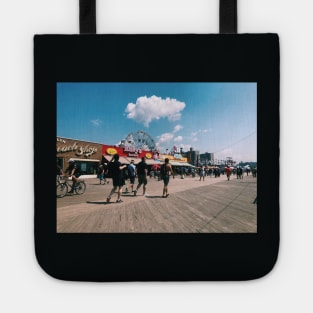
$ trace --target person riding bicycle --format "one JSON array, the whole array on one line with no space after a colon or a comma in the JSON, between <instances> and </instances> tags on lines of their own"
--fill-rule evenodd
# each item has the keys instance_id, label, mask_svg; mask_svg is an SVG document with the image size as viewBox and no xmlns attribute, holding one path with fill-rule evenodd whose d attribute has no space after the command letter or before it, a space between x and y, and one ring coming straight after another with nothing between
<instances>
[{"instance_id":1,"label":"person riding bicycle","mask_svg":"<svg viewBox=\"0 0 313 313\"><path fill-rule=\"evenodd\" d=\"M56 164L56 182L59 182L61 176L64 175L63 171L61 167L57 162Z\"/></svg>"},{"instance_id":2,"label":"person riding bicycle","mask_svg":"<svg viewBox=\"0 0 313 313\"><path fill-rule=\"evenodd\" d=\"M71 188L71 191L70 189L69 193L73 193L74 191L75 185L78 181L78 179L81 175L80 169L78 165L76 164L75 160L71 159L69 159L69 166L66 172L70 173L69 174L69 177L72 177L72 181L73 181Z\"/></svg>"}]
</instances>

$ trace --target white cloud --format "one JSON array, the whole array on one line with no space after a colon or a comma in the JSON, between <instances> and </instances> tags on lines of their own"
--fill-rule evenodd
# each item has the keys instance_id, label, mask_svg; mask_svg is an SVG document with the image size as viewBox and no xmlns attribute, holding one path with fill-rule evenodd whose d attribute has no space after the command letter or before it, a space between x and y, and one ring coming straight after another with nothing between
<instances>
[{"instance_id":1,"label":"white cloud","mask_svg":"<svg viewBox=\"0 0 313 313\"><path fill-rule=\"evenodd\" d=\"M178 136L173 139L175 140L173 141L178 142L183 140L183 137L182 136Z\"/></svg>"},{"instance_id":2,"label":"white cloud","mask_svg":"<svg viewBox=\"0 0 313 313\"><path fill-rule=\"evenodd\" d=\"M157 147L161 150L165 150L163 144L165 144L169 146L171 146L175 143L173 142L181 142L183 139L183 137L179 135L174 138L174 134L181 130L184 127L179 124L175 126L172 132L166 133L163 134L157 137L158 139L158 141L156 143Z\"/></svg>"},{"instance_id":3,"label":"white cloud","mask_svg":"<svg viewBox=\"0 0 313 313\"><path fill-rule=\"evenodd\" d=\"M165 133L158 137L157 136L158 140L156 143L157 147L161 153L165 153L167 149L168 150L170 151L174 145L175 146L179 148L178 149L179 151L181 147L185 153L186 152L189 151L191 147L195 147L194 146L185 142L186 141L185 137L181 136L174 136L174 133Z\"/></svg>"},{"instance_id":4,"label":"white cloud","mask_svg":"<svg viewBox=\"0 0 313 313\"><path fill-rule=\"evenodd\" d=\"M127 118L132 119L139 123L143 123L145 127L149 127L149 124L154 120L158 120L162 118L166 118L170 121L175 121L181 119L181 111L183 111L186 106L184 102L181 102L175 99L168 98L164 99L160 97L154 96L150 97L142 96L137 99L136 104L132 103L128 104L125 110L127 114Z\"/></svg>"},{"instance_id":5,"label":"white cloud","mask_svg":"<svg viewBox=\"0 0 313 313\"><path fill-rule=\"evenodd\" d=\"M95 127L99 127L102 123L102 121L98 119L95 119L90 121L93 126Z\"/></svg>"},{"instance_id":6,"label":"white cloud","mask_svg":"<svg viewBox=\"0 0 313 313\"><path fill-rule=\"evenodd\" d=\"M171 133L166 133L162 134L162 135L157 138L159 138L158 143L160 144L171 141L173 139L174 135Z\"/></svg>"},{"instance_id":7,"label":"white cloud","mask_svg":"<svg viewBox=\"0 0 313 313\"><path fill-rule=\"evenodd\" d=\"M178 125L175 126L173 130L173 133L175 133L179 131L183 128L183 126L178 124Z\"/></svg>"},{"instance_id":8,"label":"white cloud","mask_svg":"<svg viewBox=\"0 0 313 313\"><path fill-rule=\"evenodd\" d=\"M179 147L183 149L184 153L185 152L189 151L192 146L188 144L180 144Z\"/></svg>"},{"instance_id":9,"label":"white cloud","mask_svg":"<svg viewBox=\"0 0 313 313\"><path fill-rule=\"evenodd\" d=\"M210 130L204 129L200 129L196 131L190 133L191 140L192 142L196 142L199 141L199 137L200 137L208 133L209 131L210 133Z\"/></svg>"}]
</instances>

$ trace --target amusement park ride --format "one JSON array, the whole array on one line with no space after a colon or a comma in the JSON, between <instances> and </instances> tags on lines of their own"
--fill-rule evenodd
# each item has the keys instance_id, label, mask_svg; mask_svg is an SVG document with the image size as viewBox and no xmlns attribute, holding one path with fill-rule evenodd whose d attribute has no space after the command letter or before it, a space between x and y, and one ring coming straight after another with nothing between
<instances>
[{"instance_id":1,"label":"amusement park ride","mask_svg":"<svg viewBox=\"0 0 313 313\"><path fill-rule=\"evenodd\" d=\"M125 139L121 141L121 146L124 147L130 147L135 149L139 149L148 151L152 151L156 150L156 144L153 138L147 133L143 131L140 130L136 132L130 132Z\"/></svg>"}]
</instances>

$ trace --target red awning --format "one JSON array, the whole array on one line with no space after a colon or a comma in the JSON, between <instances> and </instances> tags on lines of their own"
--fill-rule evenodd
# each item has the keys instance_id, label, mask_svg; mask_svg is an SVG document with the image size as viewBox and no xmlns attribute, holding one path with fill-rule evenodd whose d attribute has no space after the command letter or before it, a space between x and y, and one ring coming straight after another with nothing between
<instances>
[{"instance_id":1,"label":"red awning","mask_svg":"<svg viewBox=\"0 0 313 313\"><path fill-rule=\"evenodd\" d=\"M119 158L119 162L123 164L129 164L131 161L131 159L121 156ZM110 162L112 158L112 155L103 155L103 157L108 161L106 162Z\"/></svg>"},{"instance_id":2,"label":"red awning","mask_svg":"<svg viewBox=\"0 0 313 313\"><path fill-rule=\"evenodd\" d=\"M130 164L132 159L133 161L134 159L134 164L139 164L137 163L141 162L141 158L129 157L125 157L121 156L120 155L119 160L122 164ZM146 164L149 165L160 165L161 163L160 161L152 159L146 159ZM112 158L112 155L110 155L104 154L103 157L108 161L106 162L110 162Z\"/></svg>"}]
</instances>

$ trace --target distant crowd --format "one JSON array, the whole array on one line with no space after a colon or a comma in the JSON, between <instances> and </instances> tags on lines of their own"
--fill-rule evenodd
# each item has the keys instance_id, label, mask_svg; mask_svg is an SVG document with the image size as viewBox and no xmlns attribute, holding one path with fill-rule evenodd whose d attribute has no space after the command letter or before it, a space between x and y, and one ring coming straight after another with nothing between
<instances>
[{"instance_id":1,"label":"distant crowd","mask_svg":"<svg viewBox=\"0 0 313 313\"><path fill-rule=\"evenodd\" d=\"M126 181L129 181L130 193L136 196L138 191L142 188L143 195L147 197L147 192L146 187L148 183L147 177L153 178L163 182L162 198L165 198L169 196L168 186L170 181L170 177L175 178L175 175L183 179L186 176L194 177L199 176L200 181L205 179L205 177L220 177L220 175L226 175L227 180L230 180L230 175L237 175L237 179L242 179L245 173L248 177L251 173L253 177L257 177L257 168L243 168L239 166L235 167L225 166L227 167L211 167L203 166L199 167L183 166L179 166L173 167L170 163L168 157L163 164L157 164L150 166L147 165L145 157L142 157L141 162L135 165L134 160L131 160L130 164L122 164L119 160L119 155L115 154L109 162L101 164L98 169L97 174L100 184L109 184L110 180L108 178L112 178L112 188L107 198L107 202L110 202L113 195L117 192L117 198L116 202L122 202L121 195L123 187L126 185ZM73 159L69 159L69 166L64 173L57 163L57 181L61 175L68 173L73 182L71 193L81 174L80 168ZM128 192L128 187L126 187L126 192Z\"/></svg>"}]
</instances>

